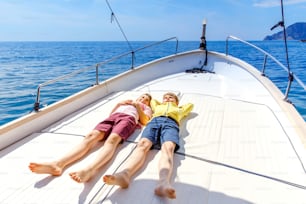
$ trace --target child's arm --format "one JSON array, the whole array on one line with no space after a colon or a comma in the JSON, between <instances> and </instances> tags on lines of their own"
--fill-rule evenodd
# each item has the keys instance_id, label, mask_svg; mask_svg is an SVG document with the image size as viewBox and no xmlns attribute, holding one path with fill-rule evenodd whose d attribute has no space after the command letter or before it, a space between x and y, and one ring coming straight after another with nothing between
<instances>
[{"instance_id":1,"label":"child's arm","mask_svg":"<svg viewBox=\"0 0 306 204\"><path fill-rule=\"evenodd\" d=\"M137 110L137 111L139 115L139 121L142 125L146 125L148 123L152 116L151 112L151 110L149 114L148 111L149 110L144 110L141 108L141 104L140 104L136 102L132 105L134 105Z\"/></svg>"},{"instance_id":2,"label":"child's arm","mask_svg":"<svg viewBox=\"0 0 306 204\"><path fill-rule=\"evenodd\" d=\"M150 105L152 109L153 112L155 112L155 108L156 106L162 104L160 102L155 99L152 99L150 103Z\"/></svg>"},{"instance_id":3,"label":"child's arm","mask_svg":"<svg viewBox=\"0 0 306 204\"><path fill-rule=\"evenodd\" d=\"M180 107L182 112L182 117L184 117L188 115L193 109L194 105L192 103L188 103Z\"/></svg>"}]
</instances>

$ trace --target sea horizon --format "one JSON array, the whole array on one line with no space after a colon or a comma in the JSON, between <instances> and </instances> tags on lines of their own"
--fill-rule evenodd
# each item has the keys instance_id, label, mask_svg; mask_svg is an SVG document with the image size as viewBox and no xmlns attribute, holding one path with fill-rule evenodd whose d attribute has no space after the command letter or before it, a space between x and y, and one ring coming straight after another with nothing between
<instances>
[{"instance_id":1,"label":"sea horizon","mask_svg":"<svg viewBox=\"0 0 306 204\"><path fill-rule=\"evenodd\" d=\"M18 42L0 41L0 75L1 79L0 86L0 105L1 109L0 114L0 125L3 125L27 114L33 111L36 95L38 85L47 81L86 67L89 67L123 53L130 52L131 48L126 41L30 41ZM42 106L47 106L94 84L95 80L94 73L90 71L84 75L78 77L43 89L41 95L41 102ZM291 71L295 74L306 84L305 57L301 55L306 52L306 44L296 41L289 41L288 46ZM135 66L176 52L176 41L174 40L162 44L154 48L140 52L135 54ZM262 67L263 60L263 56L258 54L254 51L247 51L247 48L238 42L230 41L229 55L238 56L249 63L260 68ZM256 45L272 54L286 66L286 62L283 41L263 41L251 41ZM126 58L109 64L104 67L102 72L101 80L107 79L115 75L131 68L131 57L127 56ZM306 97L305 91L301 90L297 84L293 82L292 89L289 94L289 99L293 102L306 122ZM287 74L268 61L266 73L270 78L280 89L284 94L287 84ZM198 49L200 41L178 41L178 52L181 52L193 49ZM207 41L207 50L225 53L225 41ZM130 41L133 50L143 47L149 42L160 42L158 41Z\"/></svg>"}]
</instances>

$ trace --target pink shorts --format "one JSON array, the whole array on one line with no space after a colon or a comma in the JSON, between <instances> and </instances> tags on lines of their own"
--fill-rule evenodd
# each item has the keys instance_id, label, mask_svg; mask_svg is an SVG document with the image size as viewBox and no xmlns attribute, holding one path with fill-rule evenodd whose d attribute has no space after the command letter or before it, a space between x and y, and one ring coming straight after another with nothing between
<instances>
[{"instance_id":1,"label":"pink shorts","mask_svg":"<svg viewBox=\"0 0 306 204\"><path fill-rule=\"evenodd\" d=\"M122 113L115 113L113 114L112 114L107 118L98 124L94 129L103 132L105 132L105 135L104 140L108 138L108 137L111 133L115 133L119 135L123 140L126 140L135 130L137 126L137 122L136 124L135 119L133 116Z\"/></svg>"}]
</instances>

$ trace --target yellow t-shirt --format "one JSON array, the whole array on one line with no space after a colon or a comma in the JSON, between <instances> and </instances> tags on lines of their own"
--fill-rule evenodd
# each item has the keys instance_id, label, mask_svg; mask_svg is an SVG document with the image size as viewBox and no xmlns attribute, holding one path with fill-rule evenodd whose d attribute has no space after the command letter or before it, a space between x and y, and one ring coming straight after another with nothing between
<instances>
[{"instance_id":1,"label":"yellow t-shirt","mask_svg":"<svg viewBox=\"0 0 306 204\"><path fill-rule=\"evenodd\" d=\"M193 108L193 104L189 103L186 104L181 106L177 106L176 103L172 102L167 102L161 103L158 101L154 99L152 99L150 104L153 111L153 117L164 116L169 117L173 119L179 124L180 124L181 119L186 116L191 112Z\"/></svg>"}]
</instances>

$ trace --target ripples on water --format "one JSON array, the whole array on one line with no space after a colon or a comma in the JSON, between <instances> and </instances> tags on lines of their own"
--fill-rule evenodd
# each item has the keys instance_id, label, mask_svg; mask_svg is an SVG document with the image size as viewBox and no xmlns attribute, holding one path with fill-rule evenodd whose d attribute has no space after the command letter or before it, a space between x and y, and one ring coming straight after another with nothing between
<instances>
[{"instance_id":1,"label":"ripples on water","mask_svg":"<svg viewBox=\"0 0 306 204\"><path fill-rule=\"evenodd\" d=\"M129 51L127 44L124 42L0 42L0 108L0 126L32 111L36 98L36 90L39 84L71 72L78 69L91 66L110 58ZM93 69L66 80L44 87L41 92L41 106L49 105L68 96L94 84L95 82L95 70ZM288 45L290 64L291 69L305 84L306 80L305 66L306 44L296 41L290 41ZM148 50L144 50L136 54L135 59L135 66L169 54L173 54L175 50L175 42L169 42ZM229 54L237 56L255 66L261 68L263 63L263 55L237 42L230 42L230 50ZM101 81L131 68L131 57L129 56L101 67L99 79ZM284 47L283 41L260 41L252 43L271 53L286 66ZM266 73L278 86L284 93L287 85L287 75L285 71L278 67L268 60ZM294 82L290 94L290 98L306 121L306 93ZM207 49L225 53L225 42L221 41L208 42ZM179 52L198 48L199 42L179 42ZM150 42L132 42L133 49L137 49L146 45Z\"/></svg>"}]
</instances>

